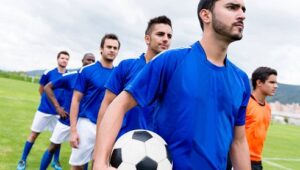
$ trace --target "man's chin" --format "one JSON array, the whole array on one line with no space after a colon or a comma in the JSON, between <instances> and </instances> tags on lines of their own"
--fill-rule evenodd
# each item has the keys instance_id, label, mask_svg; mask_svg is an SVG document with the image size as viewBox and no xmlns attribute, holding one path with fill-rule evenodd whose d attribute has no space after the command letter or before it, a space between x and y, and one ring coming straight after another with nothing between
<instances>
[{"instance_id":1,"label":"man's chin","mask_svg":"<svg viewBox=\"0 0 300 170\"><path fill-rule=\"evenodd\" d=\"M59 67L64 68L68 67L66 66L68 65L59 65Z\"/></svg>"}]
</instances>

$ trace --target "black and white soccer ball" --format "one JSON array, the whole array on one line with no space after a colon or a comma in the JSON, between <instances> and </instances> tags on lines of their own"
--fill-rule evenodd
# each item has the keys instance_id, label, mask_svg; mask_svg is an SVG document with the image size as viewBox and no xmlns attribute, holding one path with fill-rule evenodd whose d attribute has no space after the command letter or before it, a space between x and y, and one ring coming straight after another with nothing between
<instances>
[{"instance_id":1,"label":"black and white soccer ball","mask_svg":"<svg viewBox=\"0 0 300 170\"><path fill-rule=\"evenodd\" d=\"M146 130L135 130L128 132L120 137L116 142L113 148L110 161L110 165L115 168L119 170L172 170L172 160L168 150L166 142L158 135L156 133Z\"/></svg>"}]
</instances>

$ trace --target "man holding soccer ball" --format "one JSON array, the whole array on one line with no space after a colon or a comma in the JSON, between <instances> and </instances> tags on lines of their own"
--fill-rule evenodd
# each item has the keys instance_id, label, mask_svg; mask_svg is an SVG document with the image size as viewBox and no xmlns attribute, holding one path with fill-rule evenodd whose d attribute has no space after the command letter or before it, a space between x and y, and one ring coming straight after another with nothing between
<instances>
[{"instance_id":1,"label":"man holding soccer ball","mask_svg":"<svg viewBox=\"0 0 300 170\"><path fill-rule=\"evenodd\" d=\"M139 74L111 104L106 111L100 125L99 136L99 157L95 157L95 169L109 169L108 160L115 140L121 126L123 117L126 111L137 105L146 106L157 100L158 102L154 115L154 131L164 138L168 144L173 161L173 170L226 169L227 154L229 150L234 169L250 170L249 152L245 132L245 111L250 95L250 87L247 75L230 61L227 56L227 51L229 44L242 38L245 16L245 6L243 0L199 0L197 13L203 33L203 38L187 48L170 50L160 54L144 68Z\"/></svg>"}]
</instances>

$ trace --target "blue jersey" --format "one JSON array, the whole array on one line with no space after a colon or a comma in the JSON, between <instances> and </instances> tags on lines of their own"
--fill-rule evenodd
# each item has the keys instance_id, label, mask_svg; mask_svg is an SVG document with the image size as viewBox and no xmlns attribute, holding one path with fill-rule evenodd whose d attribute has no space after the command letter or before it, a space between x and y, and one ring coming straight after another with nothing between
<instances>
[{"instance_id":1,"label":"blue jersey","mask_svg":"<svg viewBox=\"0 0 300 170\"><path fill-rule=\"evenodd\" d=\"M76 90L80 92L84 95L82 99L80 104L80 108L79 117L86 117L92 122L96 124L100 105L105 93L105 88L104 86L111 73L113 69L103 67L101 63L99 61L97 62L89 65L82 68L79 72L75 86L74 90Z\"/></svg>"},{"instance_id":2,"label":"blue jersey","mask_svg":"<svg viewBox=\"0 0 300 170\"><path fill-rule=\"evenodd\" d=\"M62 107L63 107L65 111L69 114L70 112L71 103L72 99L73 91L76 81L77 76L77 72L71 72L63 75L62 77L51 82L54 90L57 89L63 89L64 91L64 99ZM65 119L60 118L59 121L64 124L69 126L70 124L70 122L69 117Z\"/></svg>"},{"instance_id":3,"label":"blue jersey","mask_svg":"<svg viewBox=\"0 0 300 170\"><path fill-rule=\"evenodd\" d=\"M41 96L40 104L38 108L38 110L44 113L49 114L57 114L55 108L49 100L44 91ZM54 69L45 71L43 75L41 76L40 81L40 85L44 86L51 81L53 81L61 77L62 77L63 73L60 73L57 68ZM63 102L63 90L61 89L56 89L55 88L54 93L60 104Z\"/></svg>"},{"instance_id":4,"label":"blue jersey","mask_svg":"<svg viewBox=\"0 0 300 170\"><path fill-rule=\"evenodd\" d=\"M157 100L157 107L155 110L153 123L154 127L154 131L164 138L168 144L174 163L173 168L176 170L197 170L202 169L209 170L226 168L227 155L233 138L233 130L235 126L240 126L245 124L245 111L250 95L250 87L248 78L246 74L234 65L226 58L225 61L225 66L221 67L215 65L208 61L204 50L198 41L189 48L171 50L162 53L145 67L135 79L134 81L125 88L135 99L139 105L144 106L148 105Z\"/></svg>"},{"instance_id":5,"label":"blue jersey","mask_svg":"<svg viewBox=\"0 0 300 170\"><path fill-rule=\"evenodd\" d=\"M105 86L106 88L116 95L118 95L136 76L140 71L146 64L146 62L144 54L142 54L139 58L135 59L130 59L124 60L119 64L117 68L115 68L112 74L108 80ZM121 129L119 133L119 136L131 130L138 129L151 129L149 124L151 124L151 118L150 113L153 112L154 106L154 105L153 105L146 107L142 108L138 106L133 108L129 111L125 115Z\"/></svg>"}]
</instances>

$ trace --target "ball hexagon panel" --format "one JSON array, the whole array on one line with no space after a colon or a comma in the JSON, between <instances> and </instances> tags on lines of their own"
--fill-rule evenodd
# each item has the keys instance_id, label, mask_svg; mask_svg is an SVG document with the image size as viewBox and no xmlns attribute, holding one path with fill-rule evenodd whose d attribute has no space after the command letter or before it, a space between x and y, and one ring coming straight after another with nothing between
<instances>
[{"instance_id":1,"label":"ball hexagon panel","mask_svg":"<svg viewBox=\"0 0 300 170\"><path fill-rule=\"evenodd\" d=\"M124 162L122 162L122 164L116 169L121 170L136 170L136 166L132 164Z\"/></svg>"},{"instance_id":2,"label":"ball hexagon panel","mask_svg":"<svg viewBox=\"0 0 300 170\"><path fill-rule=\"evenodd\" d=\"M164 160L158 163L158 165L157 170L172 170L172 164L168 159L164 159Z\"/></svg>"},{"instance_id":3,"label":"ball hexagon panel","mask_svg":"<svg viewBox=\"0 0 300 170\"><path fill-rule=\"evenodd\" d=\"M129 140L126 144L126 145L122 147L122 160L125 162L136 164L146 156L145 147L143 142L136 140Z\"/></svg>"},{"instance_id":4,"label":"ball hexagon panel","mask_svg":"<svg viewBox=\"0 0 300 170\"><path fill-rule=\"evenodd\" d=\"M152 136L148 131L135 131L133 134L132 138L136 140L143 141L141 142L145 142L153 137Z\"/></svg>"},{"instance_id":5,"label":"ball hexagon panel","mask_svg":"<svg viewBox=\"0 0 300 170\"><path fill-rule=\"evenodd\" d=\"M111 166L116 167L114 168L118 168L121 163L123 162L122 157L121 148L118 148L114 149L112 153L111 158L112 158L114 159L110 159L110 162Z\"/></svg>"},{"instance_id":6,"label":"ball hexagon panel","mask_svg":"<svg viewBox=\"0 0 300 170\"><path fill-rule=\"evenodd\" d=\"M159 162L165 158L167 157L167 151L164 144L163 144L158 140L156 139L158 138L152 138L146 142L145 143L146 150L147 156L151 158L157 162Z\"/></svg>"},{"instance_id":7,"label":"ball hexagon panel","mask_svg":"<svg viewBox=\"0 0 300 170\"><path fill-rule=\"evenodd\" d=\"M146 156L146 157L139 162L136 166L136 169L139 170L156 170L158 165L158 163L150 158Z\"/></svg>"}]
</instances>

